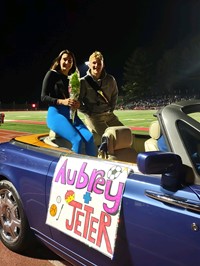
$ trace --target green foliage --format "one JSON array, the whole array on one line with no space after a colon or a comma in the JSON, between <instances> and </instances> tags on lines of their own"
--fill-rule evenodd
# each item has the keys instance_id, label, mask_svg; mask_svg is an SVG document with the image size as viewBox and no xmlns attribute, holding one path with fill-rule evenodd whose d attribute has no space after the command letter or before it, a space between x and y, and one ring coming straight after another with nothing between
<instances>
[{"instance_id":1,"label":"green foliage","mask_svg":"<svg viewBox=\"0 0 200 266\"><path fill-rule=\"evenodd\" d=\"M79 97L80 91L80 84L79 75L77 71L75 71L70 77L70 82L71 90L70 94L74 95L73 96L73 98L77 99Z\"/></svg>"},{"instance_id":2,"label":"green foliage","mask_svg":"<svg viewBox=\"0 0 200 266\"><path fill-rule=\"evenodd\" d=\"M162 97L164 95L188 95L192 97L196 96L199 97L200 75L200 34L188 39L184 40L169 49L162 47L157 51L147 48L138 48L134 50L125 63L123 76L124 78L124 84L122 88L123 95L128 99L141 98L147 96L149 97L154 96L158 96Z\"/></svg>"},{"instance_id":3,"label":"green foliage","mask_svg":"<svg viewBox=\"0 0 200 266\"><path fill-rule=\"evenodd\" d=\"M129 99L140 98L144 96L149 95L149 92L153 84L154 71L152 57L152 53L151 53L145 49L141 48L137 48L133 53L126 62L125 64L124 71L124 76L125 84L122 88L123 92L127 99Z\"/></svg>"}]
</instances>

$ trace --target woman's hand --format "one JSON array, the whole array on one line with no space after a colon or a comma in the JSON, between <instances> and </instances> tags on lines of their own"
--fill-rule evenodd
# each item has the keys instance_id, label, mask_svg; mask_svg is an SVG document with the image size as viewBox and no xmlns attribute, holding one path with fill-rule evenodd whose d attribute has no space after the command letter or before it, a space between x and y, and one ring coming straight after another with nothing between
<instances>
[{"instance_id":1,"label":"woman's hand","mask_svg":"<svg viewBox=\"0 0 200 266\"><path fill-rule=\"evenodd\" d=\"M75 110L79 108L80 106L80 102L72 98L69 98L65 99L59 99L57 100L57 104L62 105L64 105L69 106Z\"/></svg>"},{"instance_id":2,"label":"woman's hand","mask_svg":"<svg viewBox=\"0 0 200 266\"><path fill-rule=\"evenodd\" d=\"M76 110L77 108L78 110L80 106L80 102L76 100L73 100L73 102L71 106L72 108Z\"/></svg>"}]
</instances>

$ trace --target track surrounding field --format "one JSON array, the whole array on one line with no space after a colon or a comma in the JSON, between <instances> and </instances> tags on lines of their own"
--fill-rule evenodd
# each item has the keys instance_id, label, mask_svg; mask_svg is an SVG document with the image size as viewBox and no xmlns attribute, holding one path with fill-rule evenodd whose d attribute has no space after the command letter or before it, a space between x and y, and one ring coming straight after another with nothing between
<instances>
[{"instance_id":1,"label":"track surrounding field","mask_svg":"<svg viewBox=\"0 0 200 266\"><path fill-rule=\"evenodd\" d=\"M7 130L0 129L0 143L9 141L11 139L18 136L18 137L21 136L26 135L30 135L30 133L17 131Z\"/></svg>"},{"instance_id":2,"label":"track surrounding field","mask_svg":"<svg viewBox=\"0 0 200 266\"><path fill-rule=\"evenodd\" d=\"M26 135L30 135L32 133L28 132L25 132L9 130L1 129L0 127L0 143L9 141L11 139L17 137ZM26 120L13 120L13 122L21 123L32 124L45 124L45 122L36 121Z\"/></svg>"}]
</instances>

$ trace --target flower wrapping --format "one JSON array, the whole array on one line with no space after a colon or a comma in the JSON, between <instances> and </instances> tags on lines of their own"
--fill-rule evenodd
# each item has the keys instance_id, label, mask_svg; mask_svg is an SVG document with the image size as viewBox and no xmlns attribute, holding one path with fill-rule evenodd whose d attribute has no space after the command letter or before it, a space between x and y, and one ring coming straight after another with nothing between
<instances>
[{"instance_id":1,"label":"flower wrapping","mask_svg":"<svg viewBox=\"0 0 200 266\"><path fill-rule=\"evenodd\" d=\"M70 98L77 100L78 100L78 99L80 92L80 84L79 73L80 72L76 71L71 75L69 77L69 90ZM76 110L72 108L70 108L70 118L74 124L74 121L77 110Z\"/></svg>"}]
</instances>

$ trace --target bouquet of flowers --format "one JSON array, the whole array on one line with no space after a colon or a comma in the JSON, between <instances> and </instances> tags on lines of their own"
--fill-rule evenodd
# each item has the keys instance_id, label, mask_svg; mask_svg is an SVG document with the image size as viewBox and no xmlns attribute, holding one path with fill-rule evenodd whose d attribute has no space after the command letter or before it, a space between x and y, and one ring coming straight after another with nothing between
<instances>
[{"instance_id":1,"label":"bouquet of flowers","mask_svg":"<svg viewBox=\"0 0 200 266\"><path fill-rule=\"evenodd\" d=\"M73 74L69 76L69 90L70 98L77 100L78 100L78 99L80 92L80 86L79 73L77 69ZM75 113L76 115L77 110L76 110L72 108L70 110L70 118L74 124Z\"/></svg>"}]
</instances>

